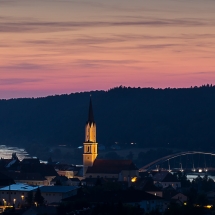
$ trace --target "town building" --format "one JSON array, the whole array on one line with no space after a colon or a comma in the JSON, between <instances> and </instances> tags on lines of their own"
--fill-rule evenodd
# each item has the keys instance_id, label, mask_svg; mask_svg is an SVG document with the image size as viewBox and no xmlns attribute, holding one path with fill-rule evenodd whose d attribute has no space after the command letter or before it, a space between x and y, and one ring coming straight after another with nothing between
<instances>
[{"instance_id":1,"label":"town building","mask_svg":"<svg viewBox=\"0 0 215 215\"><path fill-rule=\"evenodd\" d=\"M2 201L2 205L12 205L14 204L16 208L19 205L23 205L26 203L26 199L29 195L30 192L32 192L33 196L35 195L36 191L39 187L41 194L44 198L44 201L46 204L57 203L61 202L64 199L68 198L77 194L78 186L33 186L25 184L19 183L15 184L12 184L12 185L1 188L0 189L0 200Z\"/></svg>"},{"instance_id":2,"label":"town building","mask_svg":"<svg viewBox=\"0 0 215 215\"><path fill-rule=\"evenodd\" d=\"M110 178L114 179L118 181L127 181L129 184L132 180L136 180L136 179L139 175L139 173L138 169L135 165L131 160L115 160L97 159L98 151L98 144L96 141L96 124L94 119L92 103L91 96L90 98L89 110L88 117L88 121L86 122L85 131L85 141L83 144L83 176L86 178Z\"/></svg>"},{"instance_id":3,"label":"town building","mask_svg":"<svg viewBox=\"0 0 215 215\"><path fill-rule=\"evenodd\" d=\"M17 172L13 171L15 172L4 172L4 174L11 178L16 182L14 183L24 183L30 185L48 185L50 184L46 178L39 173L35 172L37 173L27 173Z\"/></svg>"},{"instance_id":4,"label":"town building","mask_svg":"<svg viewBox=\"0 0 215 215\"><path fill-rule=\"evenodd\" d=\"M153 177L154 184L159 187L165 188L169 186L171 186L175 189L177 190L181 188L181 182L179 181L178 180L173 174L167 171L163 171L156 173Z\"/></svg>"},{"instance_id":5,"label":"town building","mask_svg":"<svg viewBox=\"0 0 215 215\"><path fill-rule=\"evenodd\" d=\"M134 179L138 177L138 169L131 160L110 160L96 159L92 167L88 167L86 174L86 177L97 178L101 177L102 178L110 178L115 179L118 181L127 181L129 184L133 178Z\"/></svg>"},{"instance_id":6,"label":"town building","mask_svg":"<svg viewBox=\"0 0 215 215\"><path fill-rule=\"evenodd\" d=\"M19 183L15 184L14 184L1 188L0 189L0 199L2 203L2 205L6 206L7 205L13 205L13 204L17 207L18 205L22 205L25 204L25 200L28 196L29 192L33 192L36 188L37 190L37 186L33 186L25 184Z\"/></svg>"},{"instance_id":7,"label":"town building","mask_svg":"<svg viewBox=\"0 0 215 215\"><path fill-rule=\"evenodd\" d=\"M78 177L82 174L83 176L83 166L81 165L77 165L63 164L59 163L54 165L55 170L58 174L60 176L66 176L68 178L74 178Z\"/></svg>"},{"instance_id":8,"label":"town building","mask_svg":"<svg viewBox=\"0 0 215 215\"><path fill-rule=\"evenodd\" d=\"M76 196L78 191L79 187L75 186L41 186L40 188L41 194L44 198L44 200L46 204L57 203L61 202L64 199L68 198L72 196Z\"/></svg>"}]
</instances>

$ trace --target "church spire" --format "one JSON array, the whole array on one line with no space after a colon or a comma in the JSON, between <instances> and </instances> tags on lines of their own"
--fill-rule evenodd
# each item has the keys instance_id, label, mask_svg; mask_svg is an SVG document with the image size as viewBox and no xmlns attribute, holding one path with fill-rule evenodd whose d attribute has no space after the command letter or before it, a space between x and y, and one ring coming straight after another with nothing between
<instances>
[{"instance_id":1,"label":"church spire","mask_svg":"<svg viewBox=\"0 0 215 215\"><path fill-rule=\"evenodd\" d=\"M88 116L88 122L86 122L91 124L94 123L94 117L93 113L92 100L90 95L89 111Z\"/></svg>"},{"instance_id":2,"label":"church spire","mask_svg":"<svg viewBox=\"0 0 215 215\"><path fill-rule=\"evenodd\" d=\"M94 120L92 104L92 100L90 96L89 110L88 117L88 121L86 122L85 129L85 142L83 143L83 147L84 151L83 154L83 163L84 169L83 167L84 172L84 176L86 172L88 167L93 165L94 162L98 154L98 144L96 141L96 124Z\"/></svg>"}]
</instances>

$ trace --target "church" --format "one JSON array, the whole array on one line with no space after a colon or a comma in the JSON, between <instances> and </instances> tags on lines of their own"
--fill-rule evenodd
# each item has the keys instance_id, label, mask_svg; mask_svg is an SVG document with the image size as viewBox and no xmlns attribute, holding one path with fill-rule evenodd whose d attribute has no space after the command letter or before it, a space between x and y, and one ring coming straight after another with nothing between
<instances>
[{"instance_id":1,"label":"church","mask_svg":"<svg viewBox=\"0 0 215 215\"><path fill-rule=\"evenodd\" d=\"M98 144L96 141L96 125L93 113L92 100L90 96L89 112L88 115L88 119L85 126L85 141L83 144L83 177L86 178L101 178L114 179L118 181L124 181L129 182L134 181L139 177L139 173L138 169L132 161L133 160L115 160L101 159L97 159L98 153Z\"/></svg>"}]
</instances>

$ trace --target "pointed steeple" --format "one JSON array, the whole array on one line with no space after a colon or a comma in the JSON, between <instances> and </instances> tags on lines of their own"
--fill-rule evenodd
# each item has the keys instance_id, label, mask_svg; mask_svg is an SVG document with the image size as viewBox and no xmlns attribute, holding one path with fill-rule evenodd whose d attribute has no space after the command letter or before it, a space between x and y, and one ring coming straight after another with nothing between
<instances>
[{"instance_id":1,"label":"pointed steeple","mask_svg":"<svg viewBox=\"0 0 215 215\"><path fill-rule=\"evenodd\" d=\"M93 113L92 100L90 95L89 111L88 116L88 122L86 123L91 123L89 124L94 123L94 117Z\"/></svg>"},{"instance_id":2,"label":"pointed steeple","mask_svg":"<svg viewBox=\"0 0 215 215\"><path fill-rule=\"evenodd\" d=\"M83 150L84 148L83 157L83 165L84 177L88 167L93 166L93 164L98 154L98 144L96 141L96 124L94 120L93 112L92 101L91 97L90 96L89 110L88 117L88 121L86 122L85 129L85 141L83 144Z\"/></svg>"}]
</instances>

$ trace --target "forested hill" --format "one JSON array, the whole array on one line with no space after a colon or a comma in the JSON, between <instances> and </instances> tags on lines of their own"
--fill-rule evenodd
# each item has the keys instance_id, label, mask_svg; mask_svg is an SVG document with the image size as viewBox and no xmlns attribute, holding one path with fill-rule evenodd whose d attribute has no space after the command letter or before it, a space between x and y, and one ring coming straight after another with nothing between
<instances>
[{"instance_id":1,"label":"forested hill","mask_svg":"<svg viewBox=\"0 0 215 215\"><path fill-rule=\"evenodd\" d=\"M128 88L122 87L115 88L108 91L99 91L69 94L71 95L50 96L45 98L0 100L0 144L20 146L35 144L43 144L49 146L54 145L65 144L75 146L80 146L84 140L85 124L87 119L90 93L92 98L95 120L97 124L97 139L99 143L109 146L117 142L120 144L135 142L138 146L145 147L159 146L160 147L174 147L192 150L215 150L215 87L209 86L204 86L199 88L179 89Z\"/></svg>"}]
</instances>

